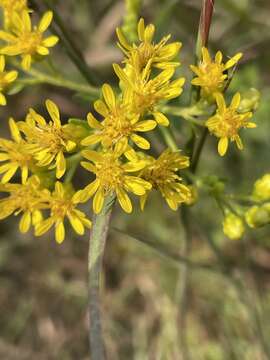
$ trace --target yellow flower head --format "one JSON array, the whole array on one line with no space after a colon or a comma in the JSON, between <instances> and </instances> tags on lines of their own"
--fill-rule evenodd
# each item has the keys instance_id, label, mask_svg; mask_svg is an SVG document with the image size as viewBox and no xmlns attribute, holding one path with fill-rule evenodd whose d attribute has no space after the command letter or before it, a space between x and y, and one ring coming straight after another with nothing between
<instances>
[{"instance_id":1,"label":"yellow flower head","mask_svg":"<svg viewBox=\"0 0 270 360\"><path fill-rule=\"evenodd\" d=\"M145 195L146 191L151 189L151 184L137 176L131 176L129 173L140 171L145 166L145 162L140 160L134 161L130 161L123 163L120 158L121 154L114 151L97 152L89 150L82 151L84 157L91 162L81 162L81 165L87 170L95 174L96 179L82 190L78 191L76 199L81 202L85 202L86 201L95 194L93 201L93 210L97 215L102 210L104 202L106 196L115 194L123 210L128 213L132 212L132 204L127 192L131 192L139 196Z\"/></svg>"},{"instance_id":2,"label":"yellow flower head","mask_svg":"<svg viewBox=\"0 0 270 360\"><path fill-rule=\"evenodd\" d=\"M17 79L18 73L17 71L8 71L10 72L5 71L5 58L2 54L0 57L0 105L5 106L7 102L6 103L6 98L3 93L4 90L9 87L9 85Z\"/></svg>"},{"instance_id":3,"label":"yellow flower head","mask_svg":"<svg viewBox=\"0 0 270 360\"><path fill-rule=\"evenodd\" d=\"M243 145L240 137L238 133L241 128L255 128L256 124L252 122L249 122L249 120L252 116L252 112L239 113L238 110L241 98L239 93L236 93L233 98L229 107L227 107L224 98L222 94L218 93L216 95L217 109L216 114L210 118L206 121L206 125L211 133L219 138L218 149L220 156L224 156L228 148L229 140L236 142L238 148L241 150L243 149Z\"/></svg>"},{"instance_id":4,"label":"yellow flower head","mask_svg":"<svg viewBox=\"0 0 270 360\"><path fill-rule=\"evenodd\" d=\"M27 148L27 144L22 138L16 122L12 118L9 120L9 124L11 135L13 140L7 140L0 137L0 162L4 162L4 164L0 166L0 174L4 174L1 179L1 183L7 183L14 175L20 167L21 172L22 182L24 184L28 177L29 169L33 164L33 158L31 154Z\"/></svg>"},{"instance_id":5,"label":"yellow flower head","mask_svg":"<svg viewBox=\"0 0 270 360\"><path fill-rule=\"evenodd\" d=\"M27 0L0 0L0 6L3 10L4 16L4 25L6 29L10 27L11 26L13 14L16 13L21 14L24 10L29 11L27 4Z\"/></svg>"},{"instance_id":6,"label":"yellow flower head","mask_svg":"<svg viewBox=\"0 0 270 360\"><path fill-rule=\"evenodd\" d=\"M132 140L137 146L143 149L150 149L150 143L142 137L136 134L136 132L144 132L152 130L156 127L156 122L153 120L149 120L139 121L139 115L132 114L129 109L129 104L127 104L122 101L117 101L111 87L106 83L102 88L103 97L105 102L99 100L95 102L94 106L97 112L101 114L105 119L100 123L90 112L88 115L88 125L97 131L95 133L82 140L82 145L86 146L93 145L100 142L102 143L103 147L108 148L115 146L119 149L127 150L128 146L128 139Z\"/></svg>"},{"instance_id":7,"label":"yellow flower head","mask_svg":"<svg viewBox=\"0 0 270 360\"><path fill-rule=\"evenodd\" d=\"M12 28L8 31L0 31L0 39L8 43L0 51L2 55L15 56L20 55L22 58L22 68L29 71L33 57L38 55L45 56L49 54L49 48L54 46L58 41L58 37L54 36L50 36L44 39L43 34L49 26L53 18L53 14L50 10L44 14L37 27L32 28L31 19L29 14L27 11L23 11L21 15L15 12L12 18Z\"/></svg>"},{"instance_id":8,"label":"yellow flower head","mask_svg":"<svg viewBox=\"0 0 270 360\"><path fill-rule=\"evenodd\" d=\"M167 203L172 210L177 210L180 204L189 200L191 196L191 192L188 186L182 184L182 178L178 174L178 170L189 167L189 158L180 154L179 152L173 152L167 148L160 156L157 160L149 156L147 165L141 172L140 176L147 181L152 184L152 188L160 191L162 196L164 197ZM141 199L141 207L143 210L148 195L148 191Z\"/></svg>"},{"instance_id":9,"label":"yellow flower head","mask_svg":"<svg viewBox=\"0 0 270 360\"><path fill-rule=\"evenodd\" d=\"M234 240L240 239L243 236L245 229L243 221L240 217L232 213L228 213L225 217L223 221L223 231L224 233L229 239Z\"/></svg>"},{"instance_id":10,"label":"yellow flower head","mask_svg":"<svg viewBox=\"0 0 270 360\"><path fill-rule=\"evenodd\" d=\"M118 37L119 43L118 45L126 56L125 64L138 68L136 69L140 71L146 66L150 63L152 66L163 69L171 66L175 67L181 64L178 62L171 62L177 55L182 45L180 42L176 42L166 45L171 36L169 35L165 37L157 44L152 42L155 32L155 28L153 24L145 26L144 19L141 18L138 23L138 35L140 42L138 45L134 44L129 44L120 28L117 28L116 31Z\"/></svg>"},{"instance_id":11,"label":"yellow flower head","mask_svg":"<svg viewBox=\"0 0 270 360\"><path fill-rule=\"evenodd\" d=\"M22 233L26 233L30 229L31 224L35 226L38 223L42 220L42 215L40 210L47 208L46 201L49 193L48 190L41 188L39 178L33 175L25 184L7 184L0 186L0 191L7 192L9 193L9 196L0 200L0 220L1 220L9 216L13 213L17 215L22 212L23 214L20 221L19 228Z\"/></svg>"},{"instance_id":12,"label":"yellow flower head","mask_svg":"<svg viewBox=\"0 0 270 360\"><path fill-rule=\"evenodd\" d=\"M245 220L249 227L254 228L258 228L269 224L270 222L270 203L267 203L261 206L253 206L248 209L245 214Z\"/></svg>"},{"instance_id":13,"label":"yellow flower head","mask_svg":"<svg viewBox=\"0 0 270 360\"><path fill-rule=\"evenodd\" d=\"M154 78L150 80L151 71L147 66L141 74L133 70L130 74L126 72L118 65L114 63L114 69L117 75L122 82L124 87L124 98L127 103L131 104L133 112L143 115L147 112L153 114L157 123L164 126L168 126L169 120L161 113L155 110L156 105L163 100L169 100L180 96L183 90L182 88L186 79L180 78L173 81L170 81L174 74L175 70L171 68L164 70Z\"/></svg>"},{"instance_id":14,"label":"yellow flower head","mask_svg":"<svg viewBox=\"0 0 270 360\"><path fill-rule=\"evenodd\" d=\"M201 96L212 99L212 98L215 93L219 93L223 91L228 76L226 73L227 70L235 65L239 61L242 56L242 53L238 53L227 61L226 63L222 63L223 56L220 51L217 52L214 60L212 60L206 47L202 47L202 60L198 66L190 65L191 70L197 75L191 82L193 85L201 87Z\"/></svg>"},{"instance_id":15,"label":"yellow flower head","mask_svg":"<svg viewBox=\"0 0 270 360\"><path fill-rule=\"evenodd\" d=\"M78 235L84 235L85 227L90 228L91 226L91 222L84 213L76 209L77 204L74 200L74 192L69 185L65 185L57 181L55 185L55 189L53 193L48 196L47 200L50 211L50 218L40 221L35 227L35 235L40 236L47 232L54 224L55 228L55 238L58 243L63 243L65 236L65 232L64 221L66 217L67 217L72 227Z\"/></svg>"},{"instance_id":16,"label":"yellow flower head","mask_svg":"<svg viewBox=\"0 0 270 360\"><path fill-rule=\"evenodd\" d=\"M261 201L265 201L270 200L270 174L266 174L261 178L259 179L255 182L253 192L253 196L257 199Z\"/></svg>"},{"instance_id":17,"label":"yellow flower head","mask_svg":"<svg viewBox=\"0 0 270 360\"><path fill-rule=\"evenodd\" d=\"M61 178L64 174L66 170L66 160L63 153L73 151L77 144L70 140L65 132L61 123L59 110L56 104L50 100L46 100L46 106L49 114L52 120L47 123L46 120L32 109L31 108L28 117L27 115L26 121L19 124L21 130L24 134L28 143L27 147L37 161L37 166L44 167L49 166L49 169L56 168L56 177Z\"/></svg>"}]
</instances>

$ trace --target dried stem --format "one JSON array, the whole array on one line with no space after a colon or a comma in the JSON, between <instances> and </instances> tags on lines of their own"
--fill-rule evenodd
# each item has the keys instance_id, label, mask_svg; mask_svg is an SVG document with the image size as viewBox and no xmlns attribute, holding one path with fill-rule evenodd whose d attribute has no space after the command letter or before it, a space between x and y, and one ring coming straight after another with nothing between
<instances>
[{"instance_id":1,"label":"dried stem","mask_svg":"<svg viewBox=\"0 0 270 360\"><path fill-rule=\"evenodd\" d=\"M89 244L88 267L89 278L88 282L89 292L89 336L91 360L106 360L106 354L102 330L100 306L100 278L102 270L102 262L107 238L114 199L113 197L108 197L105 202L102 212L98 215L96 215L93 221L93 226L91 230Z\"/></svg>"}]
</instances>

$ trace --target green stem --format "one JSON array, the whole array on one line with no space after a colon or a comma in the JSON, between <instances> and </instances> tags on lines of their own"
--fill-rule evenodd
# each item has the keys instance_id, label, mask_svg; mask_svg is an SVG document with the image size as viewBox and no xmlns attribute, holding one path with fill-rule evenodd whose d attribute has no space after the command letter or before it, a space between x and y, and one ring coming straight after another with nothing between
<instances>
[{"instance_id":1,"label":"green stem","mask_svg":"<svg viewBox=\"0 0 270 360\"><path fill-rule=\"evenodd\" d=\"M200 158L201 154L207 138L208 132L208 128L204 127L206 128L204 128L197 146L195 150L193 151L193 155L191 161L191 170L194 174L196 172L197 168Z\"/></svg>"},{"instance_id":2,"label":"green stem","mask_svg":"<svg viewBox=\"0 0 270 360\"><path fill-rule=\"evenodd\" d=\"M100 280L102 269L102 262L107 238L114 199L112 196L107 198L100 214L94 217L93 224L90 235L89 245L88 266L88 270L89 278L88 282L89 298L89 336L91 360L106 360L106 354L102 330L100 308Z\"/></svg>"},{"instance_id":3,"label":"green stem","mask_svg":"<svg viewBox=\"0 0 270 360\"><path fill-rule=\"evenodd\" d=\"M178 151L178 147L174 138L170 130L169 129L162 126L159 126L158 128L161 135L166 145L173 151Z\"/></svg>"},{"instance_id":4,"label":"green stem","mask_svg":"<svg viewBox=\"0 0 270 360\"><path fill-rule=\"evenodd\" d=\"M19 78L18 83L26 84L27 85L40 84L44 83L55 86L60 87L66 88L74 91L87 94L94 98L98 98L100 94L98 89L89 85L86 85L71 81L66 79L61 76L51 76L33 68L27 71L23 70L26 74L30 75L34 78L20 79ZM13 63L17 68L21 70L21 67L17 63Z\"/></svg>"},{"instance_id":5,"label":"green stem","mask_svg":"<svg viewBox=\"0 0 270 360\"><path fill-rule=\"evenodd\" d=\"M65 183L70 183L72 180L78 166L82 158L82 157L81 153L76 153L67 159L68 170L65 177Z\"/></svg>"},{"instance_id":6,"label":"green stem","mask_svg":"<svg viewBox=\"0 0 270 360\"><path fill-rule=\"evenodd\" d=\"M196 106L188 107L165 106L164 106L160 108L161 113L162 112L171 115L178 116L189 122L199 126L205 126L204 121L196 119L193 115L193 112L197 111L195 114L196 116L204 114L202 112L198 112L198 111L196 108Z\"/></svg>"}]
</instances>

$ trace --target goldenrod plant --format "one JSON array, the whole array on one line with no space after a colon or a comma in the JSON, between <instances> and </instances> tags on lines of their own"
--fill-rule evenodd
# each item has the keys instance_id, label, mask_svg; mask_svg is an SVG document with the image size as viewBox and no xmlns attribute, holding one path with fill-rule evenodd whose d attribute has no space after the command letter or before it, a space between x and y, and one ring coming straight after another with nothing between
<instances>
[{"instance_id":1,"label":"goldenrod plant","mask_svg":"<svg viewBox=\"0 0 270 360\"><path fill-rule=\"evenodd\" d=\"M208 134L212 135L208 141L218 142L216 155L222 167L223 157L231 151L229 142L235 142L238 149L244 152L245 131L256 131L256 111L259 95L254 88L251 94L255 101L249 101L249 95L234 93L232 97L227 94L227 88L246 54L225 53L220 50L214 55L207 43L214 1L204 1L197 44L196 63L190 66L192 95L190 104L180 106L187 81L181 74L181 42L172 40L174 35L165 35L158 41L155 26L139 18L134 32L134 25L139 13L139 1L128 1L128 16L125 20L125 26L116 28L117 44L123 55L121 62L111 64L119 84L101 84L97 87L85 73L85 64L78 54L71 57L78 69L90 84L82 84L41 73L37 65L51 62L57 43L61 44L61 36L50 32L54 16L53 11L49 10L36 19L38 15L26 1L18 0L3 1L0 5L3 11L3 21L0 33L0 105L6 106L12 89L30 80L34 83L46 83L67 88L88 97L91 102L91 111L82 120L70 119L68 123L61 119L61 112L53 99L47 99L43 110L26 109L24 119L9 118L10 139L0 138L0 166L1 182L0 219L20 215L19 228L22 233L32 231L39 237L54 229L56 242L60 244L68 237L67 225L68 221L77 235L84 235L86 229L91 229L89 253L89 304L91 360L105 359L105 350L100 322L99 303L100 278L102 259L110 223L110 216L116 203L131 216L138 198L141 211L145 211L154 191L158 191L170 210L181 212L186 225L190 206L201 201L200 192L205 192L219 204L223 218L223 232L228 239L237 240L242 238L249 227L253 229L270 224L270 174L266 174L255 182L253 192L242 196L227 191L223 181L216 176L198 174L196 170ZM183 135L181 144L176 142L174 134L179 129L171 126L171 115L175 116L192 132L192 139ZM77 188L72 179L83 169L88 171L85 187ZM161 137L163 145L158 147L158 152L153 150L153 139L157 136ZM81 209L85 203L89 204L87 214Z\"/></svg>"}]
</instances>

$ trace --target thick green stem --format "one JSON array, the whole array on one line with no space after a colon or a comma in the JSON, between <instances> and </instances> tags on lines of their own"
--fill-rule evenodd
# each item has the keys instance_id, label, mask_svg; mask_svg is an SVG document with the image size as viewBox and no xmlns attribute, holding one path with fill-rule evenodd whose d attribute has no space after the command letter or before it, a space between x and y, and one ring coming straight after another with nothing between
<instances>
[{"instance_id":1,"label":"thick green stem","mask_svg":"<svg viewBox=\"0 0 270 360\"><path fill-rule=\"evenodd\" d=\"M91 230L89 245L88 265L89 281L88 279L89 299L89 336L91 360L106 360L106 354L104 341L102 331L100 305L101 304L100 297L100 280L102 269L102 262L107 238L114 199L114 197L108 197L105 202L103 209L100 214L95 216L93 222L93 226Z\"/></svg>"}]
</instances>

